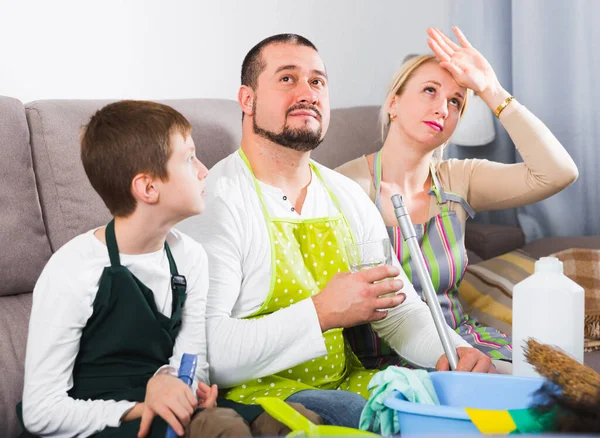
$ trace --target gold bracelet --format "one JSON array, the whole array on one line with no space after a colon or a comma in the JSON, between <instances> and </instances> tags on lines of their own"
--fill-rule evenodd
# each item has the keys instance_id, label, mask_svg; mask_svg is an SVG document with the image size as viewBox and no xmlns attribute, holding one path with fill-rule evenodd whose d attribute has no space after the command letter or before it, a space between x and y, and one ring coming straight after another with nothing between
<instances>
[{"instance_id":1,"label":"gold bracelet","mask_svg":"<svg viewBox=\"0 0 600 438\"><path fill-rule=\"evenodd\" d=\"M505 108L514 98L512 95L508 97L500 104L498 106L494 112L494 114L498 119L500 115L500 114Z\"/></svg>"}]
</instances>

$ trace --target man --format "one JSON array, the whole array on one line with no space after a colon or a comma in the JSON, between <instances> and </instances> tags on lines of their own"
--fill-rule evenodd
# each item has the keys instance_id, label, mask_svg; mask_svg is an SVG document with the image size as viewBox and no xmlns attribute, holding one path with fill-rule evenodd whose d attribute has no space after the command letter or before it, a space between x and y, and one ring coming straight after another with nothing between
<instances>
[{"instance_id":1,"label":"man","mask_svg":"<svg viewBox=\"0 0 600 438\"><path fill-rule=\"evenodd\" d=\"M215 165L207 181L209 211L195 220L200 225L193 231L209 253L210 283L207 307L207 331L211 378L223 388L229 388L226 397L248 404L263 396L273 396L300 403L321 415L327 423L357 427L365 400L354 392L368 398L367 384L374 371L364 370L344 341L342 329L369 322L400 355L416 366L448 368L443 350L427 307L419 298L395 261L395 266L381 266L350 275L344 249L345 243L385 239L387 235L382 219L373 204L354 182L310 160L310 152L320 144L328 128L330 113L327 75L324 65L313 43L298 35L284 34L267 38L251 49L244 60L238 100L243 113L241 149ZM461 370L489 371L492 366L489 359L453 334L453 340L458 347Z\"/></svg>"}]
</instances>

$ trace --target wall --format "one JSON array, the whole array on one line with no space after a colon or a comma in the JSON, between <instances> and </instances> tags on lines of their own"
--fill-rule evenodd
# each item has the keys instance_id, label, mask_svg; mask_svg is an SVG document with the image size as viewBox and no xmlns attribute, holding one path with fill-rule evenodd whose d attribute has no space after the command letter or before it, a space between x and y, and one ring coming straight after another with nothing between
<instances>
[{"instance_id":1,"label":"wall","mask_svg":"<svg viewBox=\"0 0 600 438\"><path fill-rule=\"evenodd\" d=\"M133 98L150 99L206 97L236 99L240 66L246 52L263 37L282 32L299 33L312 40L319 48L328 69L332 106L340 107L381 103L389 80L407 53L428 51L425 30L429 25L449 29L449 0L432 0L416 2L405 0L315 0L295 1L259 0L248 2L227 0L211 1L175 0L170 2L154 0L106 1L44 0L18 1L0 0L0 39L3 49L0 71L0 94L18 98L25 102L39 99L58 98Z\"/></svg>"}]
</instances>

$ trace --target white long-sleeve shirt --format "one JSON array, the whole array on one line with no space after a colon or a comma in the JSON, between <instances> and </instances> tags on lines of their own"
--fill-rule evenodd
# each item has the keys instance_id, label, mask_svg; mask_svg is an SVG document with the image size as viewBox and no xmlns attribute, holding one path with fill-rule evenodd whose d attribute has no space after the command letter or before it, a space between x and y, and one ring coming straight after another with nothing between
<instances>
[{"instance_id":1,"label":"white long-sleeve shirt","mask_svg":"<svg viewBox=\"0 0 600 438\"><path fill-rule=\"evenodd\" d=\"M59 437L88 436L109 427L119 427L121 416L135 405L133 401L76 400L67 395L73 384L73 368L79 349L82 332L93 311L93 304L104 267L110 266L107 247L94 236L93 230L76 237L59 249L49 260L35 286L26 353L23 404L24 425L34 435ZM187 297L182 313L182 325L168 365L178 368L183 353L198 353L198 360L195 379L208 382L208 366L206 358L205 312L208 287L208 267L206 254L202 246L181 232L173 230L166 236L179 272L187 281ZM151 253L138 255L120 254L121 264L126 267L153 292L158 310L170 318L172 305L171 275L165 249Z\"/></svg>"},{"instance_id":2,"label":"white long-sleeve shirt","mask_svg":"<svg viewBox=\"0 0 600 438\"><path fill-rule=\"evenodd\" d=\"M258 319L243 319L259 309L268 296L271 276L271 248L266 223L251 173L236 151L212 168L206 183L207 205L204 213L180 223L177 227L201 242L207 252L209 260L210 282L207 306L207 323L208 355L212 382L224 387L230 387L249 380L273 374L326 354L326 349L317 314L312 299L306 299ZM434 367L443 352L429 309L416 293L406 276L402 273L406 298L403 304L392 310L384 320L372 324L376 331L402 356L410 362L420 367ZM325 167L318 165L326 184L336 196L358 242L387 238L387 233L379 212L361 188L353 181ZM318 177L313 175L300 215L292 209L292 205L279 188L260 183L266 205L271 216L306 219L334 215L338 212L325 187ZM457 346L469 346L455 332L451 337Z\"/></svg>"}]
</instances>

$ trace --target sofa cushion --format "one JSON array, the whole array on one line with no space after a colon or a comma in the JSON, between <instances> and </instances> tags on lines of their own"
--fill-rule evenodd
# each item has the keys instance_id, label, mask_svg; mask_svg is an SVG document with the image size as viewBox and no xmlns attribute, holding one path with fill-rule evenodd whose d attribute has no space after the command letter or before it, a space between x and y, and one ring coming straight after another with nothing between
<instances>
[{"instance_id":1,"label":"sofa cushion","mask_svg":"<svg viewBox=\"0 0 600 438\"><path fill-rule=\"evenodd\" d=\"M27 104L27 118L30 126L34 165L39 181L40 199L53 252L76 235L107 222L110 216L102 201L89 184L80 161L79 142L82 129L93 113L110 101L79 100L46 100ZM236 101L212 99L164 100L163 102L178 110L190 121L199 159L209 168L238 148L241 140L241 111ZM358 107L333 110L329 130L323 143L312 155L315 160L331 168L369 152L374 151L382 146L377 123L378 107Z\"/></svg>"},{"instance_id":2,"label":"sofa cushion","mask_svg":"<svg viewBox=\"0 0 600 438\"><path fill-rule=\"evenodd\" d=\"M382 143L378 120L379 106L365 106L364 107L344 108L331 110L331 120L329 128L323 142L311 155L316 161L332 169L360 156L374 152L381 148Z\"/></svg>"},{"instance_id":3,"label":"sofa cushion","mask_svg":"<svg viewBox=\"0 0 600 438\"><path fill-rule=\"evenodd\" d=\"M91 186L85 174L80 158L80 137L83 127L95 111L110 101L47 100L27 104L27 116L30 127L35 170L38 176L41 205L44 212L49 240L53 251L77 235L108 222L110 215L107 208ZM209 167L238 148L241 134L241 113L236 102L224 100L191 99L163 101L179 111L192 123L193 135L199 158Z\"/></svg>"},{"instance_id":4,"label":"sofa cushion","mask_svg":"<svg viewBox=\"0 0 600 438\"><path fill-rule=\"evenodd\" d=\"M516 250L511 252L468 267L459 288L459 297L465 311L478 319L481 324L497 328L508 334L512 334L512 292L514 285L523 280L533 273L535 260L522 250ZM569 249L551 255L563 261L564 274L584 288L585 292L585 339L584 346L586 351L600 350L600 250L584 249Z\"/></svg>"},{"instance_id":5,"label":"sofa cushion","mask_svg":"<svg viewBox=\"0 0 600 438\"><path fill-rule=\"evenodd\" d=\"M564 275L580 285L585 291L585 334L586 338L591 338L586 341L586 348L593 349L600 349L600 250L575 248L571 248L551 255L556 257L563 262Z\"/></svg>"},{"instance_id":6,"label":"sofa cushion","mask_svg":"<svg viewBox=\"0 0 600 438\"><path fill-rule=\"evenodd\" d=\"M0 297L0 342L0 369L2 373L0 380L0 429L3 437L10 437L17 436L21 429L17 422L15 407L22 397L24 365L28 325L32 301L32 293L26 293L15 296L8 296Z\"/></svg>"},{"instance_id":7,"label":"sofa cushion","mask_svg":"<svg viewBox=\"0 0 600 438\"><path fill-rule=\"evenodd\" d=\"M469 265L459 287L459 297L464 309L468 314L477 318L482 325L494 327L507 334L512 334L512 292L514 285L528 277L533 273L535 260L522 251L516 250L473 265Z\"/></svg>"},{"instance_id":8,"label":"sofa cushion","mask_svg":"<svg viewBox=\"0 0 600 438\"><path fill-rule=\"evenodd\" d=\"M465 230L465 244L467 248L473 251L485 260L498 256L522 247L525 243L524 235L521 228L513 226L490 224L479 224L468 220Z\"/></svg>"},{"instance_id":9,"label":"sofa cushion","mask_svg":"<svg viewBox=\"0 0 600 438\"><path fill-rule=\"evenodd\" d=\"M473 251L469 249L467 249L467 255L468 263L471 265L479 263L483 261L483 260L478 254Z\"/></svg>"},{"instance_id":10,"label":"sofa cushion","mask_svg":"<svg viewBox=\"0 0 600 438\"><path fill-rule=\"evenodd\" d=\"M25 110L21 102L15 99L0 96L0 171L3 180L0 186L0 240L2 247L0 254L0 270L2 274L0 284L0 296L28 292L32 290L36 280L51 254L50 248L43 221L33 168Z\"/></svg>"}]
</instances>

